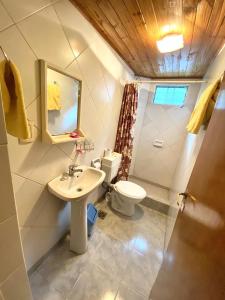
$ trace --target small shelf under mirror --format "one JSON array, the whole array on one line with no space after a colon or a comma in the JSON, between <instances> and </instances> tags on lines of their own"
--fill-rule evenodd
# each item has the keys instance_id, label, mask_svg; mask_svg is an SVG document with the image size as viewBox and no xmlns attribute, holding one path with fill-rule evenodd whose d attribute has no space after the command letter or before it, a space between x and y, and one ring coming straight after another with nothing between
<instances>
[{"instance_id":1,"label":"small shelf under mirror","mask_svg":"<svg viewBox=\"0 0 225 300\"><path fill-rule=\"evenodd\" d=\"M56 144L69 142L82 141L86 140L85 139L85 137L84 132L83 134L81 130L79 130L79 137L74 138L69 135L71 134L64 134L55 136L49 135L47 134L49 133L45 133L45 135L42 134L42 140L47 143Z\"/></svg>"}]
</instances>

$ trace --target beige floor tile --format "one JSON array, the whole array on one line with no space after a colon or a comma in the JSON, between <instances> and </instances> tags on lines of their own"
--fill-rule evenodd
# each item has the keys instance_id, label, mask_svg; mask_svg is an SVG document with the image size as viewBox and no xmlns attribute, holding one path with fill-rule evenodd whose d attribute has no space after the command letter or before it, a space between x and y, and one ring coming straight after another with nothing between
<instances>
[{"instance_id":1,"label":"beige floor tile","mask_svg":"<svg viewBox=\"0 0 225 300\"><path fill-rule=\"evenodd\" d=\"M131 289L126 286L122 284L119 288L119 290L118 292L115 300L148 300L148 297L141 295L137 293Z\"/></svg>"},{"instance_id":2,"label":"beige floor tile","mask_svg":"<svg viewBox=\"0 0 225 300\"><path fill-rule=\"evenodd\" d=\"M143 295L148 296L150 292L152 286L153 278L153 272L152 267L150 261L150 259L148 259L143 255L135 251L133 251L132 256L130 256L128 265L127 270L127 271L124 275L123 281L128 287L132 287L133 290Z\"/></svg>"},{"instance_id":3,"label":"beige floor tile","mask_svg":"<svg viewBox=\"0 0 225 300\"><path fill-rule=\"evenodd\" d=\"M70 241L68 236L62 244L48 256L48 258L39 266L37 270L39 274L49 282L50 287L56 289L62 293L65 297L69 294L82 271L88 266L88 262L92 260L94 250L98 244L96 236L97 236L97 232L89 244L88 250L85 254L81 255L76 255L74 252L70 251L69 245L69 241Z\"/></svg>"},{"instance_id":4,"label":"beige floor tile","mask_svg":"<svg viewBox=\"0 0 225 300\"><path fill-rule=\"evenodd\" d=\"M104 210L107 214L104 220L98 219L93 235L89 241L88 246L88 251L82 255L77 255L69 250L69 236L44 260L37 270L38 275L35 281L39 281L39 286L48 300L52 292L52 299L61 300L59 297L70 300L86 300L90 299L97 300L101 299L114 300L147 300L152 286L159 270L162 260L166 220L166 216L154 211L149 208L142 206L137 207L135 216L132 218L127 218L113 212L107 203L104 201L97 204L97 208ZM38 284L34 285L33 293L40 293L40 291L36 291Z\"/></svg>"},{"instance_id":5,"label":"beige floor tile","mask_svg":"<svg viewBox=\"0 0 225 300\"><path fill-rule=\"evenodd\" d=\"M128 263L128 259L131 252L130 248L126 248L122 242L106 235L104 237L102 234L102 240L95 253L93 257L92 262L102 269L102 270L111 275L116 277L118 279L122 279L126 270Z\"/></svg>"},{"instance_id":6,"label":"beige floor tile","mask_svg":"<svg viewBox=\"0 0 225 300\"><path fill-rule=\"evenodd\" d=\"M34 272L30 278L30 284L32 289L33 299L34 300L65 300L62 294L58 291L52 288L51 287L47 281L37 272Z\"/></svg>"},{"instance_id":7,"label":"beige floor tile","mask_svg":"<svg viewBox=\"0 0 225 300\"><path fill-rule=\"evenodd\" d=\"M101 270L95 266L90 264L88 268L83 272L79 278L68 299L69 300L96 300L105 299L110 300L114 300L118 289L119 283L116 278L111 276L111 274L106 273Z\"/></svg>"}]
</instances>

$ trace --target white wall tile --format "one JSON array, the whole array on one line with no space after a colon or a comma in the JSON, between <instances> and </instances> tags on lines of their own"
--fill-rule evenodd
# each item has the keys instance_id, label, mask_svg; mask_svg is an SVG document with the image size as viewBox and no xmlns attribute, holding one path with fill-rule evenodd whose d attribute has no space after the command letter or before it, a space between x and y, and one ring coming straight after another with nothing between
<instances>
[{"instance_id":1,"label":"white wall tile","mask_svg":"<svg viewBox=\"0 0 225 300\"><path fill-rule=\"evenodd\" d=\"M31 16L24 20L18 24L19 27L26 39L28 43L36 54L39 59L43 59L54 65L59 67L64 68L74 59L74 56L67 39L66 38L63 30L60 24L57 16L54 9L50 6Z\"/></svg>"},{"instance_id":2,"label":"white wall tile","mask_svg":"<svg viewBox=\"0 0 225 300\"><path fill-rule=\"evenodd\" d=\"M13 26L1 32L0 33L0 43L10 59L16 64L20 72L22 80L24 93L25 103L27 105L31 103L38 95L40 91L39 90L39 69L37 60L33 52L20 33L16 26Z\"/></svg>"},{"instance_id":3,"label":"white wall tile","mask_svg":"<svg viewBox=\"0 0 225 300\"><path fill-rule=\"evenodd\" d=\"M95 85L91 92L91 96L94 102L96 108L98 112L98 114L103 121L104 121L106 117L108 121L109 119L109 117L107 113L108 112L112 113L110 109L107 109L109 105L111 100L109 97L108 91L104 81L104 78L102 77L98 77L100 78L97 78Z\"/></svg>"},{"instance_id":4,"label":"white wall tile","mask_svg":"<svg viewBox=\"0 0 225 300\"><path fill-rule=\"evenodd\" d=\"M116 98L114 99L119 99L116 97L115 97L118 92L119 92L122 97L121 90L120 88L118 91L118 85L121 85L120 82L117 81L107 69L102 66L104 81L105 79L105 84L107 88L110 99L113 101L114 97ZM120 96L119 98L120 100L122 100Z\"/></svg>"},{"instance_id":5,"label":"white wall tile","mask_svg":"<svg viewBox=\"0 0 225 300\"><path fill-rule=\"evenodd\" d=\"M43 144L41 141L40 133L35 127L34 129L34 139L35 139L33 143L25 144L19 144L18 139L12 136L8 135L8 144L10 163L11 169L13 172L26 177L27 176L33 171L45 153L49 150L51 146L46 144Z\"/></svg>"},{"instance_id":6,"label":"white wall tile","mask_svg":"<svg viewBox=\"0 0 225 300\"><path fill-rule=\"evenodd\" d=\"M56 12L62 24L67 37L73 50L75 57L78 57L83 51L89 47L91 43L93 43L98 35L93 29L92 25L87 21L84 18L76 9L75 11L72 3L66 0L64 0L59 2L54 5Z\"/></svg>"},{"instance_id":7,"label":"white wall tile","mask_svg":"<svg viewBox=\"0 0 225 300\"><path fill-rule=\"evenodd\" d=\"M133 76L133 72L126 66L124 62L116 53L112 48L108 47L108 46L104 39L99 35L98 38L95 38L95 42L89 45L92 52L101 63L101 64L115 79L119 81L124 85L127 81L132 80Z\"/></svg>"},{"instance_id":8,"label":"white wall tile","mask_svg":"<svg viewBox=\"0 0 225 300\"><path fill-rule=\"evenodd\" d=\"M161 132L159 132L161 133L157 136L164 141L164 145L168 147L169 146L171 146L178 142L181 137L186 135L186 131L184 126L183 131L178 130L176 126L171 126L167 129Z\"/></svg>"},{"instance_id":9,"label":"white wall tile","mask_svg":"<svg viewBox=\"0 0 225 300\"><path fill-rule=\"evenodd\" d=\"M138 148L133 159L133 169L132 171L134 175L157 184L163 185L168 188L172 186L173 178L176 168L184 143L184 139L187 133L185 128L191 113L191 109L193 101L193 96L196 100L199 89L199 85L195 84L189 87L189 89L185 104L183 107L170 106L156 105L152 103L154 89L154 85L149 84L147 87L149 94L143 95L143 99L140 97L139 101L147 101L142 127L139 134L139 137L135 137L136 141L138 138ZM155 148L153 145L155 139L163 140L163 148Z\"/></svg>"},{"instance_id":10,"label":"white wall tile","mask_svg":"<svg viewBox=\"0 0 225 300\"><path fill-rule=\"evenodd\" d=\"M17 22L22 19L34 13L47 5L52 1L50 0L22 0L18 1L10 0L2 0L2 2L6 8L13 20Z\"/></svg>"},{"instance_id":11,"label":"white wall tile","mask_svg":"<svg viewBox=\"0 0 225 300\"><path fill-rule=\"evenodd\" d=\"M3 5L0 2L0 31L13 24L12 19L11 19Z\"/></svg>"},{"instance_id":12,"label":"white wall tile","mask_svg":"<svg viewBox=\"0 0 225 300\"><path fill-rule=\"evenodd\" d=\"M155 139L161 135L160 132L159 127L158 129L157 123L149 122L147 123L143 124L141 132L140 131L141 137L142 139L147 141L151 141L151 142ZM144 120L147 118L143 117Z\"/></svg>"},{"instance_id":13,"label":"white wall tile","mask_svg":"<svg viewBox=\"0 0 225 300\"><path fill-rule=\"evenodd\" d=\"M0 145L0 164L1 168L0 185L1 196L0 207L0 222L8 218L16 213L15 208L14 198L12 185L10 169L9 168L9 160L8 156L7 145Z\"/></svg>"},{"instance_id":14,"label":"white wall tile","mask_svg":"<svg viewBox=\"0 0 225 300\"><path fill-rule=\"evenodd\" d=\"M82 80L82 93L83 95L83 91L84 85L83 87L84 83L86 86L86 82L84 77L82 73L78 64L77 60L75 60L66 68L66 72L70 74L76 78L80 80Z\"/></svg>"},{"instance_id":15,"label":"white wall tile","mask_svg":"<svg viewBox=\"0 0 225 300\"><path fill-rule=\"evenodd\" d=\"M28 228L29 227L45 227L47 228L52 227L69 228L70 218L70 207L69 203L62 200L54 196L48 191L47 187L45 187L40 196L39 201L42 202L39 211L36 208L36 215L34 218L30 218L29 223L27 223Z\"/></svg>"},{"instance_id":16,"label":"white wall tile","mask_svg":"<svg viewBox=\"0 0 225 300\"><path fill-rule=\"evenodd\" d=\"M6 281L5 281L1 284L0 288L2 291L3 297L8 300L22 299L25 300L31 300L32 298L31 292L27 275L24 264L23 264L18 268L8 277Z\"/></svg>"},{"instance_id":17,"label":"white wall tile","mask_svg":"<svg viewBox=\"0 0 225 300\"><path fill-rule=\"evenodd\" d=\"M23 248L25 259L26 269L28 270L44 255L51 249L68 230L68 228L61 228L59 226L55 227L30 227L32 228L27 227L23 227L21 230L21 236Z\"/></svg>"},{"instance_id":18,"label":"white wall tile","mask_svg":"<svg viewBox=\"0 0 225 300\"><path fill-rule=\"evenodd\" d=\"M78 63L82 73L85 79L89 89L91 91L95 88L96 84L97 81L102 79L103 78L103 74L100 61L98 59L95 54L94 54L90 48L87 48L82 54L82 55L77 58Z\"/></svg>"},{"instance_id":19,"label":"white wall tile","mask_svg":"<svg viewBox=\"0 0 225 300\"><path fill-rule=\"evenodd\" d=\"M56 226L63 227L68 226L70 218L69 207L68 203L61 200L50 194L46 186L39 184L35 182L14 174L13 177L13 183L14 187L19 225L22 227L45 227Z\"/></svg>"},{"instance_id":20,"label":"white wall tile","mask_svg":"<svg viewBox=\"0 0 225 300\"><path fill-rule=\"evenodd\" d=\"M12 179L14 194L15 196L18 193L26 180L26 178L20 176L13 173L12 174ZM16 203L16 200L15 201Z\"/></svg>"},{"instance_id":21,"label":"white wall tile","mask_svg":"<svg viewBox=\"0 0 225 300\"><path fill-rule=\"evenodd\" d=\"M20 227L21 226L30 226L35 220L40 213L46 199L47 198L43 199L42 195L44 188L44 186L42 185L27 179L21 177L14 174L13 179L14 186L16 186L15 191L15 195L17 211L18 219Z\"/></svg>"},{"instance_id":22,"label":"white wall tile","mask_svg":"<svg viewBox=\"0 0 225 300\"><path fill-rule=\"evenodd\" d=\"M70 163L71 165L71 161L65 153L60 150L57 146L52 146L50 150L46 153L29 175L29 178L41 184L45 185L51 180L68 170L68 167Z\"/></svg>"},{"instance_id":23,"label":"white wall tile","mask_svg":"<svg viewBox=\"0 0 225 300\"><path fill-rule=\"evenodd\" d=\"M0 278L0 282L7 278L19 265L23 263L23 259L18 229L17 220L16 216L12 216L12 217L0 223L0 255L1 259Z\"/></svg>"},{"instance_id":24,"label":"white wall tile","mask_svg":"<svg viewBox=\"0 0 225 300\"><path fill-rule=\"evenodd\" d=\"M22 299L27 300L32 299L27 277L24 267L24 263L17 219L16 213L14 196L8 154L7 144L3 145L0 145L0 160L1 170L0 189L1 193L0 210L0 281L0 299L4 300ZM19 264L23 269L23 273L20 272L19 277L17 272ZM0 131L4 130L1 126ZM2 115L0 119L3 119Z\"/></svg>"}]
</instances>

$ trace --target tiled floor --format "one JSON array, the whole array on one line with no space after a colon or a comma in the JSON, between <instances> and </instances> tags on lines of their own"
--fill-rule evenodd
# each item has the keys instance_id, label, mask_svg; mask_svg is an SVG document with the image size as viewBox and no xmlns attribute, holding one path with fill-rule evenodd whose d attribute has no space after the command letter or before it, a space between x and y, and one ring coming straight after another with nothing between
<instances>
[{"instance_id":1,"label":"tiled floor","mask_svg":"<svg viewBox=\"0 0 225 300\"><path fill-rule=\"evenodd\" d=\"M103 220L99 219L93 235L89 243L88 251L84 254L79 256L74 253L69 251L69 236L49 255L31 276L30 279L34 300L113 300L147 300L161 263L163 254L165 230L166 224L166 216L150 209L144 206L137 206L136 213L132 219L127 219L112 212L104 201L97 207L106 210L108 216Z\"/></svg>"}]
</instances>

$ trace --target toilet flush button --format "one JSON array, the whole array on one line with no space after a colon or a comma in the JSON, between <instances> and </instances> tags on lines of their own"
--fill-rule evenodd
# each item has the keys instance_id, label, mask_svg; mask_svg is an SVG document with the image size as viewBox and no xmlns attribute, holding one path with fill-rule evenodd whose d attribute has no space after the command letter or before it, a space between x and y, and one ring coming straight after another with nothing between
<instances>
[{"instance_id":1,"label":"toilet flush button","mask_svg":"<svg viewBox=\"0 0 225 300\"><path fill-rule=\"evenodd\" d=\"M153 142L153 146L158 148L162 148L164 144L164 141L159 139L155 139Z\"/></svg>"}]
</instances>

